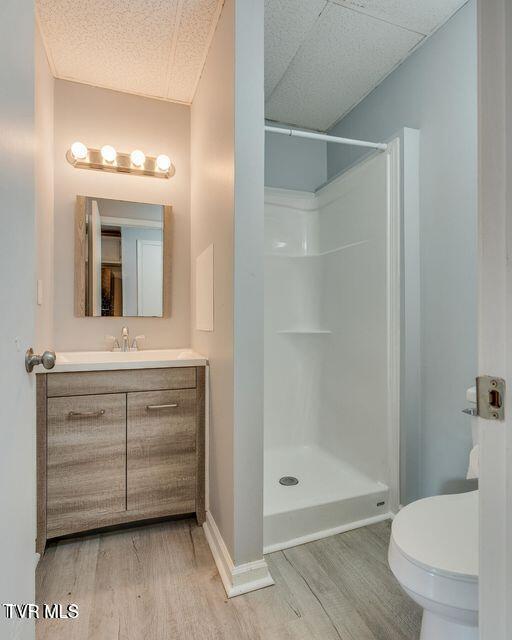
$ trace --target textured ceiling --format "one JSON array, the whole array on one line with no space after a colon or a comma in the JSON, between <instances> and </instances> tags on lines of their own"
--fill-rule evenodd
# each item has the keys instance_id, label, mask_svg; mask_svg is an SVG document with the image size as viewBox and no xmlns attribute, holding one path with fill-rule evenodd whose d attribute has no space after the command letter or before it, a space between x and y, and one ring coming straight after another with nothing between
<instances>
[{"instance_id":1,"label":"textured ceiling","mask_svg":"<svg viewBox=\"0 0 512 640\"><path fill-rule=\"evenodd\" d=\"M265 89L267 118L313 129L326 130L346 113L376 86L419 44L464 4L467 0L265 0ZM52 70L56 77L126 92L191 104L224 0L36 0L38 20Z\"/></svg>"},{"instance_id":2,"label":"textured ceiling","mask_svg":"<svg viewBox=\"0 0 512 640\"><path fill-rule=\"evenodd\" d=\"M325 131L351 109L374 88L429 35L451 17L468 0L265 0L265 70L266 118L273 120Z\"/></svg>"},{"instance_id":3,"label":"textured ceiling","mask_svg":"<svg viewBox=\"0 0 512 640\"><path fill-rule=\"evenodd\" d=\"M121 91L186 103L191 103L218 18L223 0L36 0L38 20L53 74L57 77Z\"/></svg>"}]
</instances>

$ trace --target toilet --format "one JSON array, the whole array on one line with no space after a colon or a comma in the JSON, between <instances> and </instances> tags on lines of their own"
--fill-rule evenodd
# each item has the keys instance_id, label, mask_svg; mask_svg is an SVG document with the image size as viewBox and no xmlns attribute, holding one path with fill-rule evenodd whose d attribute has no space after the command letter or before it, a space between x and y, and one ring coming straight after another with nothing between
<instances>
[{"instance_id":1,"label":"toilet","mask_svg":"<svg viewBox=\"0 0 512 640\"><path fill-rule=\"evenodd\" d=\"M420 640L478 640L478 490L462 494L437 496L419 500L404 507L393 520L388 559L391 570L406 593L423 608L423 616Z\"/></svg>"}]
</instances>

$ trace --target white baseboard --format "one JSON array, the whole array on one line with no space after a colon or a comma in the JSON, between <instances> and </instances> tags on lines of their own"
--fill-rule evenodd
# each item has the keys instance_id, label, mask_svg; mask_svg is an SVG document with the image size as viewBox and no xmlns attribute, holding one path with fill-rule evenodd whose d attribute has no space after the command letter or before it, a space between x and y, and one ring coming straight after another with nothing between
<instances>
[{"instance_id":1,"label":"white baseboard","mask_svg":"<svg viewBox=\"0 0 512 640\"><path fill-rule=\"evenodd\" d=\"M393 519L395 514L392 511L387 513L346 524L336 527L319 531L311 534L270 545L264 546L264 554L268 554L297 546L349 531L390 519Z\"/></svg>"},{"instance_id":2,"label":"white baseboard","mask_svg":"<svg viewBox=\"0 0 512 640\"><path fill-rule=\"evenodd\" d=\"M203 528L228 598L236 596L266 587L274 584L266 562L264 558L251 562L235 566L218 528L210 512L208 510Z\"/></svg>"}]
</instances>

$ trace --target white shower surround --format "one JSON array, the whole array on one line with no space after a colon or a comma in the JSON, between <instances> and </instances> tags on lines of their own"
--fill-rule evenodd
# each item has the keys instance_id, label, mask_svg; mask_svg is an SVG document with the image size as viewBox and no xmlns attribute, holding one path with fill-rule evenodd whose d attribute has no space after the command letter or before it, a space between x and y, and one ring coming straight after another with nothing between
<instances>
[{"instance_id":1,"label":"white shower surround","mask_svg":"<svg viewBox=\"0 0 512 640\"><path fill-rule=\"evenodd\" d=\"M389 517L397 510L399 501L400 276L400 140L394 139L385 153L377 152L314 193L269 188L265 190L265 466L264 537L265 552L288 547ZM277 481L284 475L299 476L298 486L282 487Z\"/></svg>"}]
</instances>

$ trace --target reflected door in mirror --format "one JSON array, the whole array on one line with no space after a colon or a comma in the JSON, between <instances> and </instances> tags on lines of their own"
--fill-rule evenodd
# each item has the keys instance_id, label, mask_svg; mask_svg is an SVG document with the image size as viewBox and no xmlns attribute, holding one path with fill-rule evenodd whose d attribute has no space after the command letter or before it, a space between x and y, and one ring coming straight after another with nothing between
<instances>
[{"instance_id":1,"label":"reflected door in mirror","mask_svg":"<svg viewBox=\"0 0 512 640\"><path fill-rule=\"evenodd\" d=\"M125 317L129 316L160 317L164 316L168 294L170 243L170 207L165 206L99 198L77 196L75 240L76 247L75 264L75 306L77 315L109 317Z\"/></svg>"}]
</instances>

